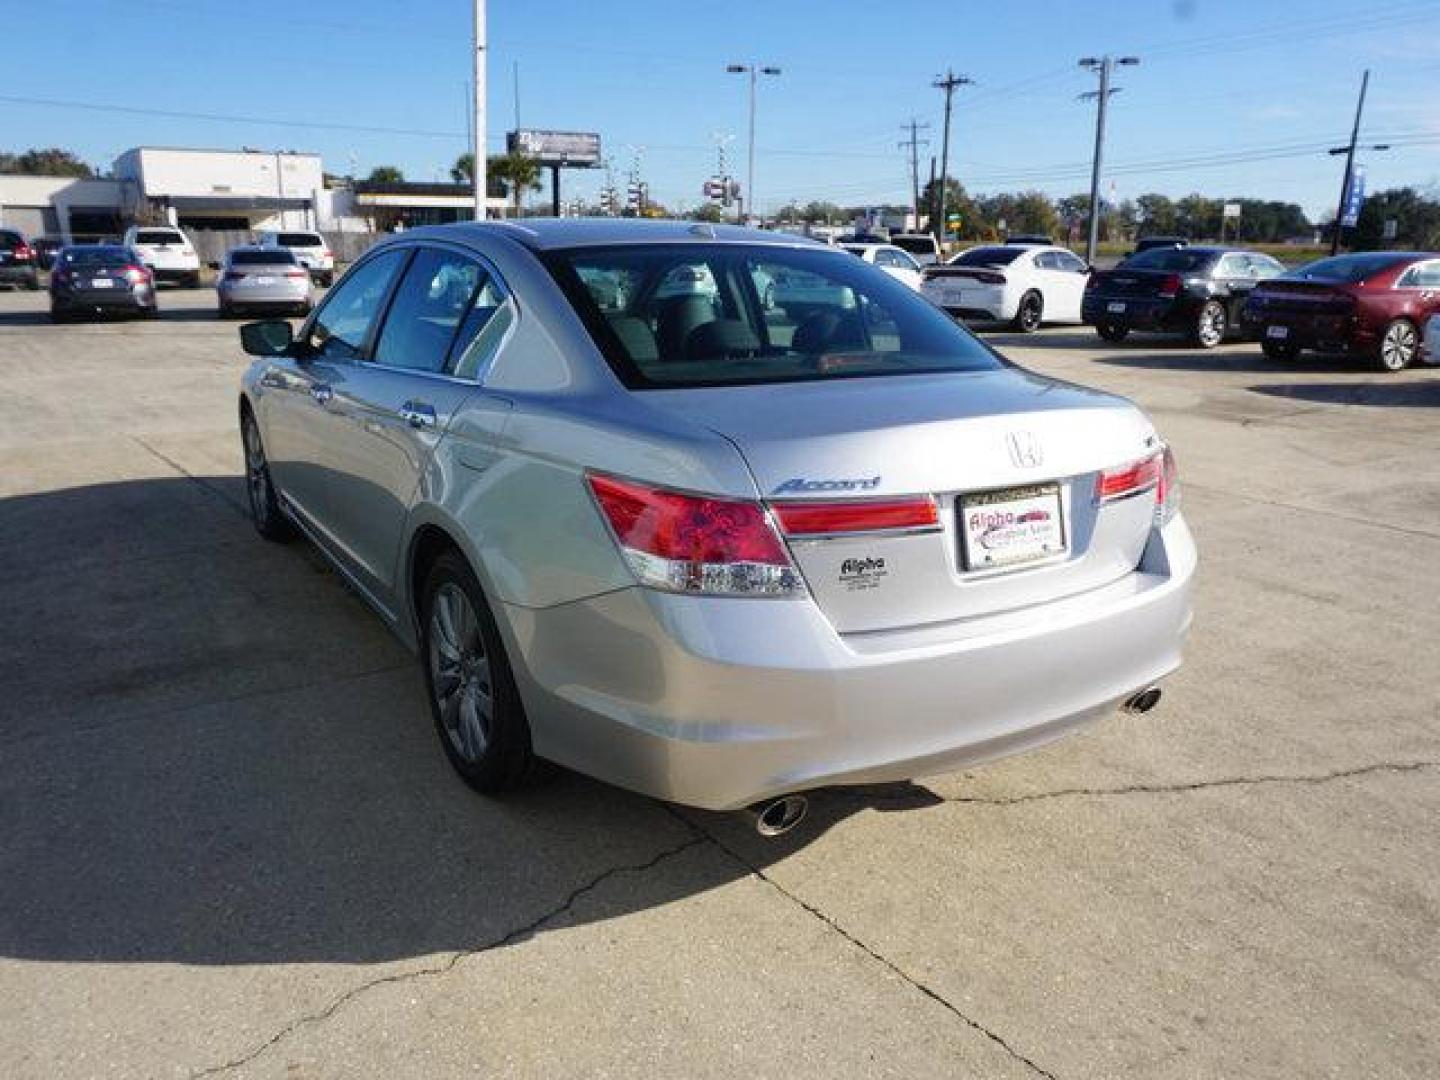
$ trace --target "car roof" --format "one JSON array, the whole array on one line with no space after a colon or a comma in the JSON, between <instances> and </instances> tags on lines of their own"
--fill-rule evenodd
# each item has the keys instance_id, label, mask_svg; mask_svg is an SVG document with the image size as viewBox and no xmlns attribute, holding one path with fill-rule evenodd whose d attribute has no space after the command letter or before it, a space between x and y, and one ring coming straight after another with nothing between
<instances>
[{"instance_id":1,"label":"car roof","mask_svg":"<svg viewBox=\"0 0 1440 1080\"><path fill-rule=\"evenodd\" d=\"M425 238L480 242L493 237L505 237L536 252L576 247L689 242L713 242L787 247L822 248L826 245L806 237L732 225L660 219L572 218L535 218L512 222L462 222L407 230L396 238Z\"/></svg>"},{"instance_id":2,"label":"car roof","mask_svg":"<svg viewBox=\"0 0 1440 1080\"><path fill-rule=\"evenodd\" d=\"M272 256L278 256L284 253L288 254L288 249L267 247L262 245L252 244L236 245L226 251L227 256L242 252L250 252L261 253Z\"/></svg>"}]
</instances>

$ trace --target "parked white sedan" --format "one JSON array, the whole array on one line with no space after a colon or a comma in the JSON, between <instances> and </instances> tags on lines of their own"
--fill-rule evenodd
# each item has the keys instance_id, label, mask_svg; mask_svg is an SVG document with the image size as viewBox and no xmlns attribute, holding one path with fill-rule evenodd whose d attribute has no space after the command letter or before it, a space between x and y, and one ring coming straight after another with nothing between
<instances>
[{"instance_id":1,"label":"parked white sedan","mask_svg":"<svg viewBox=\"0 0 1440 1080\"><path fill-rule=\"evenodd\" d=\"M875 243L852 243L840 245L847 251L884 271L915 290L920 291L922 279L922 268L914 256L898 246Z\"/></svg>"},{"instance_id":2,"label":"parked white sedan","mask_svg":"<svg viewBox=\"0 0 1440 1080\"><path fill-rule=\"evenodd\" d=\"M1069 250L1055 246L1011 244L970 248L943 264L925 269L921 289L922 294L956 318L1010 322L1015 329L1028 333L1038 330L1043 323L1080 323L1082 298L1091 268Z\"/></svg>"}]
</instances>

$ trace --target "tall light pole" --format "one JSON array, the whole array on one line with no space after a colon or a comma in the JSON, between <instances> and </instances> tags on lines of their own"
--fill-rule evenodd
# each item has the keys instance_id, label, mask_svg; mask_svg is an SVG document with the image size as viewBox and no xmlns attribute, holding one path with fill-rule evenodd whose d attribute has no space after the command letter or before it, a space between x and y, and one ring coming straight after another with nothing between
<instances>
[{"instance_id":1,"label":"tall light pole","mask_svg":"<svg viewBox=\"0 0 1440 1080\"><path fill-rule=\"evenodd\" d=\"M948 155L952 109L952 101L954 90L961 86L973 84L973 80L965 76L957 76L951 71L947 70L947 75L937 78L931 85L945 92L944 120L938 194L935 200L936 209L935 213L936 221L932 223L932 231L939 241L944 241L946 222L946 191L948 176Z\"/></svg>"},{"instance_id":2,"label":"tall light pole","mask_svg":"<svg viewBox=\"0 0 1440 1080\"><path fill-rule=\"evenodd\" d=\"M474 219L482 222L486 217L487 164L485 155L486 135L486 53L487 45L486 0L474 0L473 33L473 68L474 118L472 140L474 199Z\"/></svg>"},{"instance_id":3,"label":"tall light pole","mask_svg":"<svg viewBox=\"0 0 1440 1080\"><path fill-rule=\"evenodd\" d=\"M754 186L756 95L758 75L778 76L782 73L779 67L751 64L729 64L726 69L727 73L749 74L749 121L748 144L747 187L744 198L745 216L747 221L754 216L756 206Z\"/></svg>"},{"instance_id":4,"label":"tall light pole","mask_svg":"<svg viewBox=\"0 0 1440 1080\"><path fill-rule=\"evenodd\" d=\"M1328 150L1329 155L1347 155L1332 237L1331 255L1338 255L1347 202L1349 201L1350 187L1354 180L1355 157L1357 145L1368 84L1369 74L1368 68L1363 74L1351 137L1347 145ZM1390 149L1389 144L1376 144L1362 149L1374 151L1384 151Z\"/></svg>"},{"instance_id":5,"label":"tall light pole","mask_svg":"<svg viewBox=\"0 0 1440 1080\"><path fill-rule=\"evenodd\" d=\"M909 139L898 143L898 148L910 150L910 166L912 186L912 208L914 216L914 230L919 231L920 213L920 196L918 147L929 145L929 140L919 139L918 134L921 129L928 129L929 123L921 123L913 118L907 125L902 125L909 128Z\"/></svg>"},{"instance_id":6,"label":"tall light pole","mask_svg":"<svg viewBox=\"0 0 1440 1080\"><path fill-rule=\"evenodd\" d=\"M1099 90L1080 95L1082 99L1096 97L1098 104L1090 199L1086 262L1094 263L1098 241L1100 197L1100 181L1102 166L1106 116L1109 96L1120 89L1110 87L1111 70L1116 65L1139 65L1139 58L1131 56L1113 58L1108 55L1098 58L1089 57L1079 60L1079 66L1098 72L1100 81Z\"/></svg>"}]
</instances>

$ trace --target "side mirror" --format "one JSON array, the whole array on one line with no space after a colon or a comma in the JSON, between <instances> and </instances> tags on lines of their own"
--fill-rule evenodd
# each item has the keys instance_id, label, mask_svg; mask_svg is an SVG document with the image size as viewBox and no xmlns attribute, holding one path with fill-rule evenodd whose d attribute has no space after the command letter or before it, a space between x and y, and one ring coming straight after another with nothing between
<instances>
[{"instance_id":1,"label":"side mirror","mask_svg":"<svg viewBox=\"0 0 1440 1080\"><path fill-rule=\"evenodd\" d=\"M263 357L277 357L287 355L294 344L293 327L287 319L272 319L244 324L239 329L242 348L247 354Z\"/></svg>"}]
</instances>

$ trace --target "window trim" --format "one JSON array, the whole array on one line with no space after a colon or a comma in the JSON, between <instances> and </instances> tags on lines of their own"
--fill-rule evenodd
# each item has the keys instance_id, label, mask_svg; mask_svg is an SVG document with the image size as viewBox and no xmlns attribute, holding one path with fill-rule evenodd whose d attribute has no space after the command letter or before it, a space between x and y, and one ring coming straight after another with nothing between
<instances>
[{"instance_id":1,"label":"window trim","mask_svg":"<svg viewBox=\"0 0 1440 1080\"><path fill-rule=\"evenodd\" d=\"M1394 288L1408 288L1426 291L1440 291L1440 284L1429 285L1416 282L1407 282L1406 279L1420 274L1423 268L1434 267L1436 272L1440 272L1440 259L1423 259L1409 265L1396 281Z\"/></svg>"}]
</instances>

